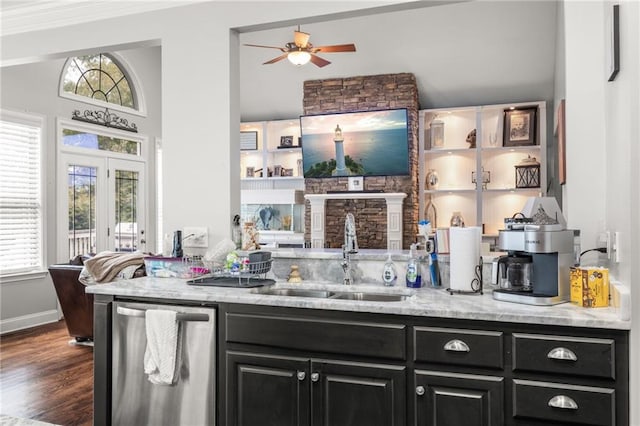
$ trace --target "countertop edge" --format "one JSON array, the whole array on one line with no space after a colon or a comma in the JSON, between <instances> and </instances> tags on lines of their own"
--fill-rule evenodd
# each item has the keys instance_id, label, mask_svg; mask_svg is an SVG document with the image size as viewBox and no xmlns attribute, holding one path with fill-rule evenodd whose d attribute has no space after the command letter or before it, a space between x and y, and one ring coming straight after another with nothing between
<instances>
[{"instance_id":1,"label":"countertop edge","mask_svg":"<svg viewBox=\"0 0 640 426\"><path fill-rule=\"evenodd\" d=\"M188 285L185 279L143 277L129 280L124 280L90 286L86 288L87 293L122 297L164 299L168 300L216 303L229 303L310 309L387 314L406 316L472 320L549 325L556 326L577 327L623 330L631 330L631 321L618 319L614 308L581 308L567 303L554 306L532 306L494 300L488 292L482 295L451 295L441 289L424 288L415 290L402 287L369 286L365 285L342 286L334 284L318 283L290 284L278 281L276 287L295 288L302 286L309 289L326 288L337 291L374 291L378 293L399 292L414 294L406 300L398 302L357 301L303 297L265 295L251 289Z\"/></svg>"}]
</instances>

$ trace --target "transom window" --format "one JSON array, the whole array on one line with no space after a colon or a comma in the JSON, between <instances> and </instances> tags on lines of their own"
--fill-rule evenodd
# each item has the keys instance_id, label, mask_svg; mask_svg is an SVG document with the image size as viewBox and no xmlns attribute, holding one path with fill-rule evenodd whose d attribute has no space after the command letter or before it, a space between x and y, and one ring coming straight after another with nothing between
<instances>
[{"instance_id":1,"label":"transom window","mask_svg":"<svg viewBox=\"0 0 640 426\"><path fill-rule=\"evenodd\" d=\"M86 101L93 104L112 108L130 110L139 110L135 85L132 76L128 74L123 63L112 54L100 53L101 54L88 55L69 58L66 63L63 72L60 95Z\"/></svg>"}]
</instances>

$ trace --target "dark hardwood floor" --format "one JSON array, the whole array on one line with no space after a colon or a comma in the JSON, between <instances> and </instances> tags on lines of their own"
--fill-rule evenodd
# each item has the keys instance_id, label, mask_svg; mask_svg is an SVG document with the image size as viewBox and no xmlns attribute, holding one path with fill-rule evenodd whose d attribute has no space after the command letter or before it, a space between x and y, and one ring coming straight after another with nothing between
<instances>
[{"instance_id":1,"label":"dark hardwood floor","mask_svg":"<svg viewBox=\"0 0 640 426\"><path fill-rule=\"evenodd\" d=\"M91 425L93 412L93 348L85 346L73 346L68 344L70 338L63 320L55 323L7 334L0 337L0 414L42 421L66 426Z\"/></svg>"}]
</instances>

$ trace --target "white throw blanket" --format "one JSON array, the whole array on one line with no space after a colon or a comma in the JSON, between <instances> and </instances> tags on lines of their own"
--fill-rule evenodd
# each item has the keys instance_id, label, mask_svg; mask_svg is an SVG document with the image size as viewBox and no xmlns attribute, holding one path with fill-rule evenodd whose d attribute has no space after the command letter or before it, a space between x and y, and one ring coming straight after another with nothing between
<instances>
[{"instance_id":1,"label":"white throw blanket","mask_svg":"<svg viewBox=\"0 0 640 426\"><path fill-rule=\"evenodd\" d=\"M176 317L177 312L168 310L155 310L151 309L146 311L146 328L147 344L144 356L144 371L148 375L148 379L151 383L161 385L172 385L177 381L180 364L181 352L180 324Z\"/></svg>"}]
</instances>

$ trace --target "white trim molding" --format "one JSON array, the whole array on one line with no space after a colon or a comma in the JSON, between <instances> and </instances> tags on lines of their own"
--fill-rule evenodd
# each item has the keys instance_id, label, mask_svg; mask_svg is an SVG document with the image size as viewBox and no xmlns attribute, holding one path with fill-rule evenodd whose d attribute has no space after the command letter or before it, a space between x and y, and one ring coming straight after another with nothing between
<instances>
[{"instance_id":1,"label":"white trim molding","mask_svg":"<svg viewBox=\"0 0 640 426\"><path fill-rule=\"evenodd\" d=\"M61 318L57 310L53 309L17 317L0 320L0 334L3 334L33 327L50 323L56 322Z\"/></svg>"}]
</instances>

